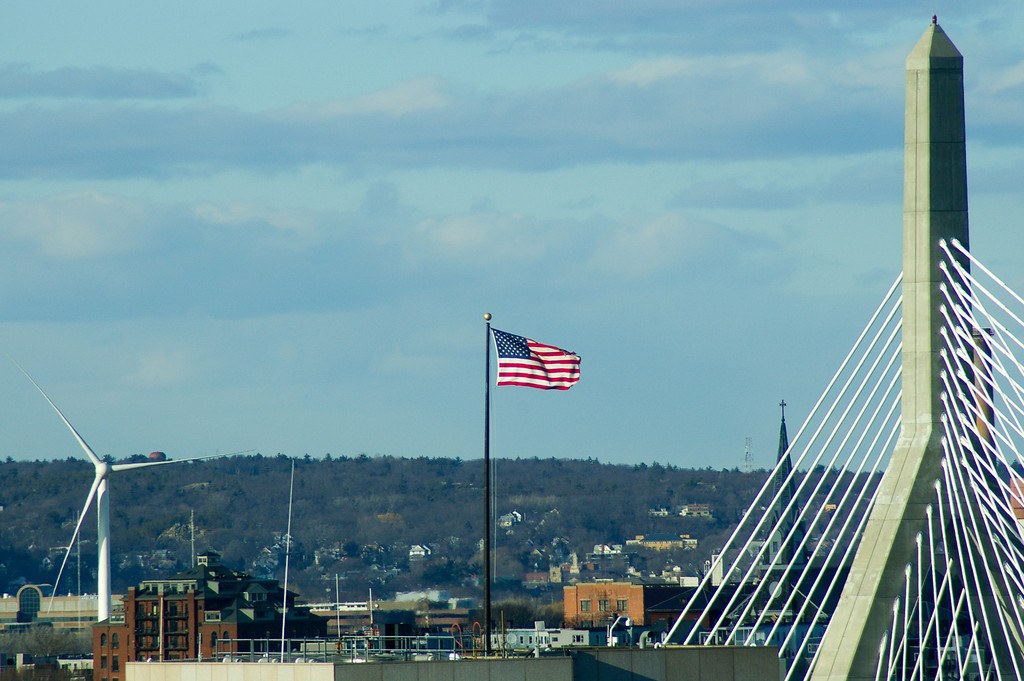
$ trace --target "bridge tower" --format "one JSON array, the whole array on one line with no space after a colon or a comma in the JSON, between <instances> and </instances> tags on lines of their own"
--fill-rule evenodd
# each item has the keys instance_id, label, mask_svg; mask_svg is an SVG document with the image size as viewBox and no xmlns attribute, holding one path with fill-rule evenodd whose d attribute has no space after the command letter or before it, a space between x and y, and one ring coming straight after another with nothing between
<instances>
[{"instance_id":1,"label":"bridge tower","mask_svg":"<svg viewBox=\"0 0 1024 681\"><path fill-rule=\"evenodd\" d=\"M939 241L956 239L968 246L968 223L962 55L934 20L906 59L905 161L903 231L903 293L902 404L901 431L836 610L822 642L820 654L811 677L813 681L874 680L881 638L891 624L894 600L902 593L905 566L912 560L916 534L925 528L925 507L935 498L934 481L942 477L940 352L941 340Z\"/></svg>"}]
</instances>

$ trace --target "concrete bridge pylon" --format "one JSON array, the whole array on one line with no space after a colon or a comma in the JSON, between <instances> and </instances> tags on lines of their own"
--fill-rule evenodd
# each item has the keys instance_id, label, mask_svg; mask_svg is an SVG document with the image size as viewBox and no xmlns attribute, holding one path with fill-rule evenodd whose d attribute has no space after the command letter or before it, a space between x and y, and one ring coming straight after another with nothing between
<instances>
[{"instance_id":1,"label":"concrete bridge pylon","mask_svg":"<svg viewBox=\"0 0 1024 681\"><path fill-rule=\"evenodd\" d=\"M934 482L942 477L942 403L940 313L940 241L956 239L966 247L969 243L966 165L963 57L934 19L906 59L906 88L903 235L902 415L900 435L884 475L843 592L824 637L811 678L815 681L874 680L881 640L892 623L893 601L903 592L905 566L913 559L916 535L926 527L926 508L935 496Z\"/></svg>"}]
</instances>

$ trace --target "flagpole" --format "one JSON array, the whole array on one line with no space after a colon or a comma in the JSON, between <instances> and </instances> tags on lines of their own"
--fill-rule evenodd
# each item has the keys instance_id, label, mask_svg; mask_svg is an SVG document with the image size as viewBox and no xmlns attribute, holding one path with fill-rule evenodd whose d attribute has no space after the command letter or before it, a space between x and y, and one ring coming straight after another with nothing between
<instances>
[{"instance_id":1,"label":"flagpole","mask_svg":"<svg viewBox=\"0 0 1024 681\"><path fill-rule=\"evenodd\" d=\"M485 656L490 656L492 651L491 640L491 505L490 500L491 492L489 443L490 421L490 375L491 313L484 313L486 325L485 364L484 456L484 475L485 483L484 516L485 520L484 537L484 599L485 603L483 631L484 635L483 648Z\"/></svg>"}]
</instances>

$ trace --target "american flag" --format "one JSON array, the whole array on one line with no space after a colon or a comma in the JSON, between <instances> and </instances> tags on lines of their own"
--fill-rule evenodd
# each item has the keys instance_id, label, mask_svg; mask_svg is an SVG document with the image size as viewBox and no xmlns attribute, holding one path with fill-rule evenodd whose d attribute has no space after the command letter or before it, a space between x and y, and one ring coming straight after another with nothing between
<instances>
[{"instance_id":1,"label":"american flag","mask_svg":"<svg viewBox=\"0 0 1024 681\"><path fill-rule=\"evenodd\" d=\"M501 331L492 328L498 359L498 369L497 386L513 385L547 389L567 390L579 380L581 358L574 353L549 345L542 344L530 339Z\"/></svg>"}]
</instances>

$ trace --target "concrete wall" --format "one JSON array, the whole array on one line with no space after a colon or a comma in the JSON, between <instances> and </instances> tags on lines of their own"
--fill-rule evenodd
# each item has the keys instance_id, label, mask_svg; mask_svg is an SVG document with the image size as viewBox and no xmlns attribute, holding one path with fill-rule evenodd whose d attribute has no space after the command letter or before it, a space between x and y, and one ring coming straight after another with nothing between
<instances>
[{"instance_id":1,"label":"concrete wall","mask_svg":"<svg viewBox=\"0 0 1024 681\"><path fill-rule=\"evenodd\" d=\"M463 660L455 662L405 662L350 664L313 663L300 664L278 663L203 663L181 662L128 663L126 681L774 681L782 678L782 668L774 647L676 647L651 650L600 648L573 650L571 656L506 660Z\"/></svg>"},{"instance_id":2,"label":"concrete wall","mask_svg":"<svg viewBox=\"0 0 1024 681\"><path fill-rule=\"evenodd\" d=\"M334 665L329 663L313 664L226 663L170 662L132 662L126 664L126 680L137 681L335 681Z\"/></svg>"},{"instance_id":3,"label":"concrete wall","mask_svg":"<svg viewBox=\"0 0 1024 681\"><path fill-rule=\"evenodd\" d=\"M573 651L574 664L573 681L773 681L782 678L782 667L775 647L723 647L674 647L651 650L638 650L609 648Z\"/></svg>"}]
</instances>

